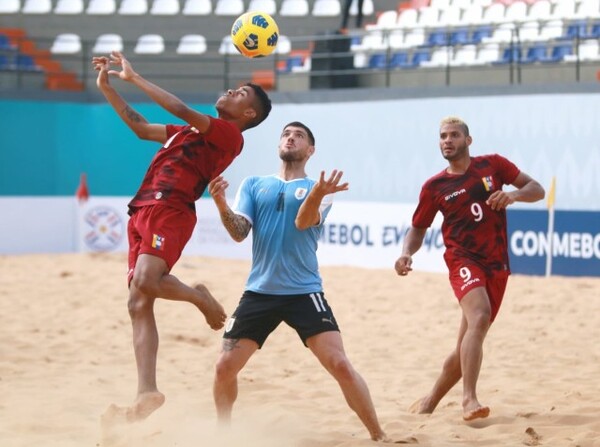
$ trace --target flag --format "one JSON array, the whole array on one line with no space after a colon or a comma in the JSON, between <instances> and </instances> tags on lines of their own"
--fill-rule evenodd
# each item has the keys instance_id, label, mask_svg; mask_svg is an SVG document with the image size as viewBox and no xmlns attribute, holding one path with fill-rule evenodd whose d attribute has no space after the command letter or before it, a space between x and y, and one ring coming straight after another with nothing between
<instances>
[{"instance_id":1,"label":"flag","mask_svg":"<svg viewBox=\"0 0 600 447\"><path fill-rule=\"evenodd\" d=\"M89 198L89 192L87 184L86 174L85 173L81 173L80 178L80 182L76 191L75 195L80 204L81 203L86 202Z\"/></svg>"},{"instance_id":2,"label":"flag","mask_svg":"<svg viewBox=\"0 0 600 447\"><path fill-rule=\"evenodd\" d=\"M549 209L554 207L555 201L556 178L553 175L552 179L550 189L548 193L547 200L547 206Z\"/></svg>"}]
</instances>

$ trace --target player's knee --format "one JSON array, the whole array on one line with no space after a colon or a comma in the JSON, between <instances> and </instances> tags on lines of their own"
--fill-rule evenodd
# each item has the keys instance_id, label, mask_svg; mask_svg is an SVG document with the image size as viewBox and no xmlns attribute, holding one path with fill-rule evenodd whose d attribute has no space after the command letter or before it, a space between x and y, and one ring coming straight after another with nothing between
<instances>
[{"instance_id":1,"label":"player's knee","mask_svg":"<svg viewBox=\"0 0 600 447\"><path fill-rule=\"evenodd\" d=\"M135 288L144 295L152 297L158 296L158 292L159 286L158 281L153 277L144 273L138 273L136 272L132 279L132 283Z\"/></svg>"},{"instance_id":2,"label":"player's knee","mask_svg":"<svg viewBox=\"0 0 600 447\"><path fill-rule=\"evenodd\" d=\"M236 377L239 370L235 368L233 362L229 361L226 357L220 357L215 366L215 381L228 381Z\"/></svg>"},{"instance_id":3,"label":"player's knee","mask_svg":"<svg viewBox=\"0 0 600 447\"><path fill-rule=\"evenodd\" d=\"M486 308L479 309L472 319L469 323L469 327L474 330L486 332L489 329L491 317L491 309L488 307Z\"/></svg>"},{"instance_id":4,"label":"player's knee","mask_svg":"<svg viewBox=\"0 0 600 447\"><path fill-rule=\"evenodd\" d=\"M347 357L343 356L335 356L330 359L329 369L334 377L339 381L349 381L354 379L355 372Z\"/></svg>"},{"instance_id":5,"label":"player's knee","mask_svg":"<svg viewBox=\"0 0 600 447\"><path fill-rule=\"evenodd\" d=\"M146 296L142 294L138 293L134 293L130 295L127 305L128 305L128 311L131 318L134 318L152 309L152 300Z\"/></svg>"}]
</instances>

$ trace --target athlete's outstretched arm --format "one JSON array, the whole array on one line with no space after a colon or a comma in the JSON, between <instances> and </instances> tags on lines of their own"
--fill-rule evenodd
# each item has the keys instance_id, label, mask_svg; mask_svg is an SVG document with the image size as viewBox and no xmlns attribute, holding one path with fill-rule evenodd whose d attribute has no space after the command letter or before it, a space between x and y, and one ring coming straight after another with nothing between
<instances>
[{"instance_id":1,"label":"athlete's outstretched arm","mask_svg":"<svg viewBox=\"0 0 600 447\"><path fill-rule=\"evenodd\" d=\"M319 224L321 218L319 210L323 199L326 195L342 191L348 190L348 183L339 184L344 171L333 170L328 180L325 180L325 172L321 171L320 179L314 186L300 207L295 220L296 227L300 230L304 230L308 228Z\"/></svg>"},{"instance_id":2,"label":"athlete's outstretched arm","mask_svg":"<svg viewBox=\"0 0 600 447\"><path fill-rule=\"evenodd\" d=\"M137 136L142 139L156 141L162 143L166 142L167 137L166 130L166 126L161 124L151 124L141 115L129 106L129 105L112 86L109 81L110 65L110 61L106 56L100 57L92 57L92 63L95 70L99 72L96 83L99 89L120 117Z\"/></svg>"},{"instance_id":3,"label":"athlete's outstretched arm","mask_svg":"<svg viewBox=\"0 0 600 447\"><path fill-rule=\"evenodd\" d=\"M421 246L427 230L426 228L419 228L411 226L405 237L401 255L395 263L395 269L398 275L405 276L412 270L412 255L418 251Z\"/></svg>"},{"instance_id":4,"label":"athlete's outstretched arm","mask_svg":"<svg viewBox=\"0 0 600 447\"><path fill-rule=\"evenodd\" d=\"M250 222L242 216L235 214L228 205L226 200L225 191L229 185L227 181L222 176L218 176L209 183L208 188L211 195L216 205L220 215L222 223L232 238L237 242L243 241L249 234L251 227Z\"/></svg>"}]
</instances>

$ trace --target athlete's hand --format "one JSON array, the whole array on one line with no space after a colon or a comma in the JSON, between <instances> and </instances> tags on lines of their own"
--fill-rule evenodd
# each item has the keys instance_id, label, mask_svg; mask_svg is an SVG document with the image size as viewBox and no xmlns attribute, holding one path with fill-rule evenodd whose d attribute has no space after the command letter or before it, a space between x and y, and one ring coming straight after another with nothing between
<instances>
[{"instance_id":1,"label":"athlete's hand","mask_svg":"<svg viewBox=\"0 0 600 447\"><path fill-rule=\"evenodd\" d=\"M218 208L226 205L226 197L225 192L229 185L229 184L222 176L218 176L210 182L208 186L208 190Z\"/></svg>"},{"instance_id":2,"label":"athlete's hand","mask_svg":"<svg viewBox=\"0 0 600 447\"><path fill-rule=\"evenodd\" d=\"M109 84L108 72L110 67L110 62L108 57L102 56L94 56L92 59L92 64L95 70L99 72L97 77L96 84L100 90L104 86Z\"/></svg>"},{"instance_id":3,"label":"athlete's hand","mask_svg":"<svg viewBox=\"0 0 600 447\"><path fill-rule=\"evenodd\" d=\"M341 178L343 175L343 171L333 170L331 174L327 180L325 180L325 171L321 171L320 178L313 188L319 195L323 196L334 193L348 190L350 184L347 182L340 184Z\"/></svg>"},{"instance_id":4,"label":"athlete's hand","mask_svg":"<svg viewBox=\"0 0 600 447\"><path fill-rule=\"evenodd\" d=\"M510 192L506 192L501 190L497 190L490 195L486 201L486 204L490 206L492 210L498 210L505 209L508 205L513 204L515 200Z\"/></svg>"},{"instance_id":5,"label":"athlete's hand","mask_svg":"<svg viewBox=\"0 0 600 447\"><path fill-rule=\"evenodd\" d=\"M411 270L412 272L411 264L412 266L412 257L408 255L402 255L396 260L395 265L395 269L398 275L402 276L406 276Z\"/></svg>"}]
</instances>

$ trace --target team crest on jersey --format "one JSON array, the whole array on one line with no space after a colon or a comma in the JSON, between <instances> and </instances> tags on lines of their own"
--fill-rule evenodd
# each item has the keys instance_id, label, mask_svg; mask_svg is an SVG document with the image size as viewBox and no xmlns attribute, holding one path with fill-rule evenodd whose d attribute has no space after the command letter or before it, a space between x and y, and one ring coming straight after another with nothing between
<instances>
[{"instance_id":1,"label":"team crest on jersey","mask_svg":"<svg viewBox=\"0 0 600 447\"><path fill-rule=\"evenodd\" d=\"M165 238L162 236L158 236L160 235L153 234L152 243L152 248L154 248L158 250L163 250L164 248Z\"/></svg>"},{"instance_id":2,"label":"team crest on jersey","mask_svg":"<svg viewBox=\"0 0 600 447\"><path fill-rule=\"evenodd\" d=\"M295 191L295 195L296 199L300 200L304 198L305 197L307 193L307 189L305 188L297 188Z\"/></svg>"},{"instance_id":3,"label":"team crest on jersey","mask_svg":"<svg viewBox=\"0 0 600 447\"><path fill-rule=\"evenodd\" d=\"M485 176L487 177L482 177L482 181L487 192L494 190L493 180L492 176Z\"/></svg>"}]
</instances>

